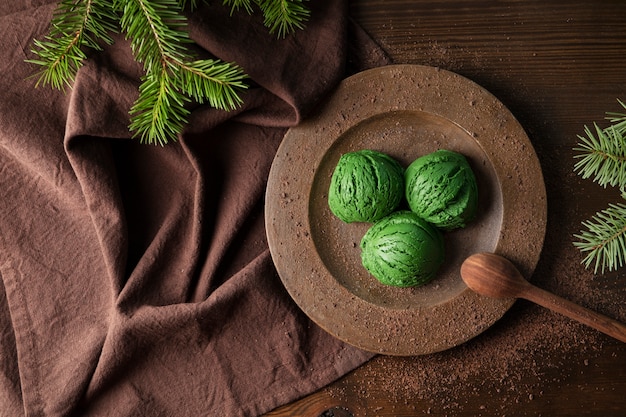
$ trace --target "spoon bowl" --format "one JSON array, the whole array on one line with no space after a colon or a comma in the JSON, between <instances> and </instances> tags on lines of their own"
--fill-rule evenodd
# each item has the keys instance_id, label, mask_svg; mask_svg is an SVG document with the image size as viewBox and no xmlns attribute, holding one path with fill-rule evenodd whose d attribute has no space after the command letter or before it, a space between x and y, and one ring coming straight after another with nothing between
<instances>
[{"instance_id":1,"label":"spoon bowl","mask_svg":"<svg viewBox=\"0 0 626 417\"><path fill-rule=\"evenodd\" d=\"M491 253L478 253L467 258L461 266L461 277L468 287L479 294L495 298L519 298L528 290L531 285L522 275L516 267L507 259L501 256Z\"/></svg>"},{"instance_id":2,"label":"spoon bowl","mask_svg":"<svg viewBox=\"0 0 626 417\"><path fill-rule=\"evenodd\" d=\"M492 253L478 253L467 258L461 266L461 277L468 287L480 295L497 298L523 298L594 328L621 341L626 343L626 325L615 320L581 306L535 286L529 283L509 259Z\"/></svg>"}]
</instances>

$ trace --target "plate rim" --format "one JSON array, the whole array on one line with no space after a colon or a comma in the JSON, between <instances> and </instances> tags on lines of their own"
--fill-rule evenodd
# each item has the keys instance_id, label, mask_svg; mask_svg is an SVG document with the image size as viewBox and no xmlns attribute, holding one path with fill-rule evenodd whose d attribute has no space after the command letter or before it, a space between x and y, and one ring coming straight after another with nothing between
<instances>
[{"instance_id":1,"label":"plate rim","mask_svg":"<svg viewBox=\"0 0 626 417\"><path fill-rule=\"evenodd\" d=\"M450 332L439 340L421 341L442 324L442 320L423 318L423 309L392 310L364 301L335 281L318 254L312 238L308 202L317 166L314 162L310 172L288 172L295 152L310 152L315 160L321 160L332 144L351 128L370 117L392 111L421 111L443 117L468 132L487 155L496 172L503 199L503 213L502 226L495 252L512 260L528 278L537 265L545 237L547 218L546 191L540 164L531 141L515 117L496 97L474 82L456 73L440 68L409 64L395 64L363 71L344 79L317 110L298 125L289 129L279 147L270 170L265 199L266 232L271 255L281 280L291 297L309 318L332 335L359 348L372 352L402 356L428 354L454 347L478 335L495 323L513 305L514 299L497 300L479 296L468 289L444 307L437 305L427 307L434 317L446 311L448 318L460 331ZM501 118L509 133L509 143L497 143L502 152L492 151L499 139L485 136L488 132L481 132L481 122L472 122L467 115L450 116L444 106L446 99L457 98L469 91L474 98L464 96L473 113ZM443 95L441 104L408 96L407 85L417 87L421 93ZM352 92L365 86L373 90L374 100L350 100ZM457 304L473 306L477 319L468 318L456 310L456 317L449 317ZM329 123L334 123L335 138L324 137L324 127ZM316 285L318 292L314 295L305 293L313 281L323 280L323 285ZM523 160L512 161L504 155L513 147ZM285 246L283 238L288 234L296 237L294 245ZM527 250L519 252L520 238L529 239ZM349 314L356 314L348 320L344 317Z\"/></svg>"}]
</instances>

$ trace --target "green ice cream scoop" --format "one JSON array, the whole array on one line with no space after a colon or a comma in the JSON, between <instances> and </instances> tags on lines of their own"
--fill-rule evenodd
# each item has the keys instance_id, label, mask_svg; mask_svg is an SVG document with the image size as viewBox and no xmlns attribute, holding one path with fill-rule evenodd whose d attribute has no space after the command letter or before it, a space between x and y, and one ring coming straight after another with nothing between
<instances>
[{"instance_id":1,"label":"green ice cream scoop","mask_svg":"<svg viewBox=\"0 0 626 417\"><path fill-rule=\"evenodd\" d=\"M404 170L396 160L383 153L366 149L353 152L346 153L341 156L331 178L328 197L328 202L331 212L345 222L373 222L391 213L398 206L404 195Z\"/></svg>"},{"instance_id":2,"label":"green ice cream scoop","mask_svg":"<svg viewBox=\"0 0 626 417\"><path fill-rule=\"evenodd\" d=\"M441 232L414 213L407 210L395 212L377 222L366 232L361 241L361 259L364 267L383 284L400 287L407 287L425 284L435 276L444 259L444 242Z\"/></svg>"},{"instance_id":3,"label":"green ice cream scoop","mask_svg":"<svg viewBox=\"0 0 626 417\"><path fill-rule=\"evenodd\" d=\"M438 150L438 151L422 156L409 165L405 172L406 198L411 210L430 223L443 230L447 231L464 226L475 217L477 209L478 194L475 176L469 164L463 155L449 150Z\"/></svg>"}]
</instances>

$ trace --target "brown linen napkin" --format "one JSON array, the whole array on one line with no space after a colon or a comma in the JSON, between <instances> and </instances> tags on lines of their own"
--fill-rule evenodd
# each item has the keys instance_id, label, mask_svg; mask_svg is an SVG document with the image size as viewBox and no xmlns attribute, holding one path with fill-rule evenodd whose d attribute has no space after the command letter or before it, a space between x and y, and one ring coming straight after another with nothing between
<instances>
[{"instance_id":1,"label":"brown linen napkin","mask_svg":"<svg viewBox=\"0 0 626 417\"><path fill-rule=\"evenodd\" d=\"M369 359L372 355L339 342L308 320L290 299L275 272L267 246L263 218L263 200L268 171L286 128L299 122L351 70L389 63L385 55L347 19L346 1L308 2L313 14L306 30L281 41L268 34L258 15L235 14L216 4L201 7L190 19L190 33L204 53L240 63L254 82L239 110L227 113L201 106L194 109L189 128L176 143L159 148L128 140L128 111L137 94L140 71L122 37L103 53L93 54L67 95L47 88L34 89L33 67L27 63L31 39L45 33L56 2L18 0L0 5L1 66L0 90L0 249L0 416L247 416L260 414L322 387Z\"/></svg>"}]
</instances>

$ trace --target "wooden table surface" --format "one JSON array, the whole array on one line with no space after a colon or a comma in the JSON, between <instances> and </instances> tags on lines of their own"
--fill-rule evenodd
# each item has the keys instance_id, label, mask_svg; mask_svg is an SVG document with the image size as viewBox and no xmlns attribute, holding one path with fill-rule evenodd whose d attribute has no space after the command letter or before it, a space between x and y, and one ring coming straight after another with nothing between
<instances>
[{"instance_id":1,"label":"wooden table surface","mask_svg":"<svg viewBox=\"0 0 626 417\"><path fill-rule=\"evenodd\" d=\"M606 127L605 112L623 110L616 99L626 100L626 2L620 0L599 2L528 0L481 1L355 0L350 5L352 17L388 52L395 62L430 65L457 72L483 86L504 103L524 127L538 155L542 167L548 198L548 224L544 249L532 280L535 284L616 319L626 321L626 267L615 272L595 275L580 264L582 257L572 243L582 227L581 222L621 198L617 190L602 187L573 173L574 148L585 126L597 122ZM267 417L298 416L312 417L373 416L626 416L626 345L520 299L495 326L461 346L431 355L411 357L378 356L348 375L316 393L270 413Z\"/></svg>"}]
</instances>

